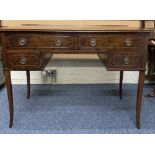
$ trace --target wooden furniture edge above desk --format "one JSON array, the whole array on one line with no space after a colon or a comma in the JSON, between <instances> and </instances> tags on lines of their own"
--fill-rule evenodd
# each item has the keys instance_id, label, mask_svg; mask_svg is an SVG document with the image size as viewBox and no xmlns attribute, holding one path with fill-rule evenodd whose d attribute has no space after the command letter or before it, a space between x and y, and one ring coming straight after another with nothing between
<instances>
[{"instance_id":1,"label":"wooden furniture edge above desk","mask_svg":"<svg viewBox=\"0 0 155 155\"><path fill-rule=\"evenodd\" d=\"M137 128L140 128L140 116L142 97L142 92L144 83L147 52L148 38L150 30L146 29L142 29L126 27L125 28L121 27L103 26L74 26L71 25L67 26L28 26L9 28L11 27L6 27L0 28L0 33L2 34L3 60L3 65L4 73L6 80L6 84L8 95L9 106L10 114L10 128L13 124L13 99L11 79L10 70L22 70L26 71L29 78L29 70L41 70L43 66L44 62L44 56L49 53L54 54L64 53L69 54L74 53L78 54L91 53L98 54L102 62L103 54L106 59L106 66L107 70L120 71L120 94L122 93L121 89L122 89L123 71L139 71L139 75L137 97L136 120L136 124ZM30 80L28 77L28 83Z\"/></svg>"}]
</instances>

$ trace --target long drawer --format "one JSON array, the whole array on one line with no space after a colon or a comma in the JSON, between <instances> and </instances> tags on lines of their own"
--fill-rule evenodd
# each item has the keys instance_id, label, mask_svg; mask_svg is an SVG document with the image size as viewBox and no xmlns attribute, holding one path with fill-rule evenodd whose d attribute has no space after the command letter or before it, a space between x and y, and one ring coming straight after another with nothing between
<instances>
[{"instance_id":1,"label":"long drawer","mask_svg":"<svg viewBox=\"0 0 155 155\"><path fill-rule=\"evenodd\" d=\"M138 34L129 35L121 34L114 34L116 35L108 34L102 35L80 35L79 38L79 48L82 49L96 49L113 48L128 48L143 47L145 42L145 38L142 36Z\"/></svg>"},{"instance_id":2,"label":"long drawer","mask_svg":"<svg viewBox=\"0 0 155 155\"><path fill-rule=\"evenodd\" d=\"M128 48L143 47L145 42L145 38L143 34L144 33L124 34L115 34L111 33L95 34L80 33L70 34L71 33L63 34L59 33L55 34L51 33L8 33L7 36L7 48L10 49L36 49L40 48L45 49L66 49L71 50L73 49L78 50L86 50L88 49L93 50L99 49L101 50L107 48Z\"/></svg>"},{"instance_id":3,"label":"long drawer","mask_svg":"<svg viewBox=\"0 0 155 155\"><path fill-rule=\"evenodd\" d=\"M74 43L75 41L73 36L71 35L52 34L38 34L34 33L26 34L18 33L20 34L8 34L7 39L7 48L29 49L30 48L43 48L60 49L73 49L74 47Z\"/></svg>"}]
</instances>

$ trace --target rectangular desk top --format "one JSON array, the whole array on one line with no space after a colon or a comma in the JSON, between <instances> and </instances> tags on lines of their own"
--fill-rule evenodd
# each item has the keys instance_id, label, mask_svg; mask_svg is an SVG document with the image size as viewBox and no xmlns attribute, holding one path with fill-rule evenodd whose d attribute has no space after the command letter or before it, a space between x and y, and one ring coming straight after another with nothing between
<instances>
[{"instance_id":1,"label":"rectangular desk top","mask_svg":"<svg viewBox=\"0 0 155 155\"><path fill-rule=\"evenodd\" d=\"M19 25L11 27L12 26L4 26L0 27L0 32L13 31L18 31L35 32L33 31L40 32L147 32L154 31L151 29L144 28L130 27L126 25L49 25L31 24L22 24L24 25Z\"/></svg>"}]
</instances>

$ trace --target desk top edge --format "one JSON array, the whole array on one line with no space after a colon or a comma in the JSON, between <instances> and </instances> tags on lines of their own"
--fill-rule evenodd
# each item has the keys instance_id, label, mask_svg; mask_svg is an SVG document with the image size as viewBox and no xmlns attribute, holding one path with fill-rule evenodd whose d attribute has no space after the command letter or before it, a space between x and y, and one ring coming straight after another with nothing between
<instances>
[{"instance_id":1,"label":"desk top edge","mask_svg":"<svg viewBox=\"0 0 155 155\"><path fill-rule=\"evenodd\" d=\"M126 25L44 25L27 24L23 25L19 25L11 27L12 26L4 26L0 27L0 32L7 32L11 31L20 32L54 32L150 32L154 30L152 29L144 28L130 27Z\"/></svg>"}]
</instances>

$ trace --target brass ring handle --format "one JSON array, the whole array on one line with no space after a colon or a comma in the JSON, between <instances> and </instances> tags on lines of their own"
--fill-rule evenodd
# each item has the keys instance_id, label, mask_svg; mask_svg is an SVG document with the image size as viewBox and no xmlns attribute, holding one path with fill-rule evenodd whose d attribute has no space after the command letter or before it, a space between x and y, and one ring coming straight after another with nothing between
<instances>
[{"instance_id":1,"label":"brass ring handle","mask_svg":"<svg viewBox=\"0 0 155 155\"><path fill-rule=\"evenodd\" d=\"M20 65L21 63L23 65L27 63L27 58L22 56L20 59L19 63L20 61Z\"/></svg>"},{"instance_id":2,"label":"brass ring handle","mask_svg":"<svg viewBox=\"0 0 155 155\"><path fill-rule=\"evenodd\" d=\"M132 44L132 40L128 38L124 41L125 46L130 47Z\"/></svg>"},{"instance_id":3,"label":"brass ring handle","mask_svg":"<svg viewBox=\"0 0 155 155\"><path fill-rule=\"evenodd\" d=\"M123 61L125 65L128 65L129 63L129 57L124 57L124 60Z\"/></svg>"},{"instance_id":4,"label":"brass ring handle","mask_svg":"<svg viewBox=\"0 0 155 155\"><path fill-rule=\"evenodd\" d=\"M94 38L90 40L90 46L94 47L95 45L96 47L96 38L95 40Z\"/></svg>"},{"instance_id":5,"label":"brass ring handle","mask_svg":"<svg viewBox=\"0 0 155 155\"><path fill-rule=\"evenodd\" d=\"M62 45L62 40L58 39L55 40L55 45L59 47L60 46Z\"/></svg>"},{"instance_id":6,"label":"brass ring handle","mask_svg":"<svg viewBox=\"0 0 155 155\"><path fill-rule=\"evenodd\" d=\"M19 38L18 41L18 43L22 46L26 45L26 39L24 38Z\"/></svg>"}]
</instances>

